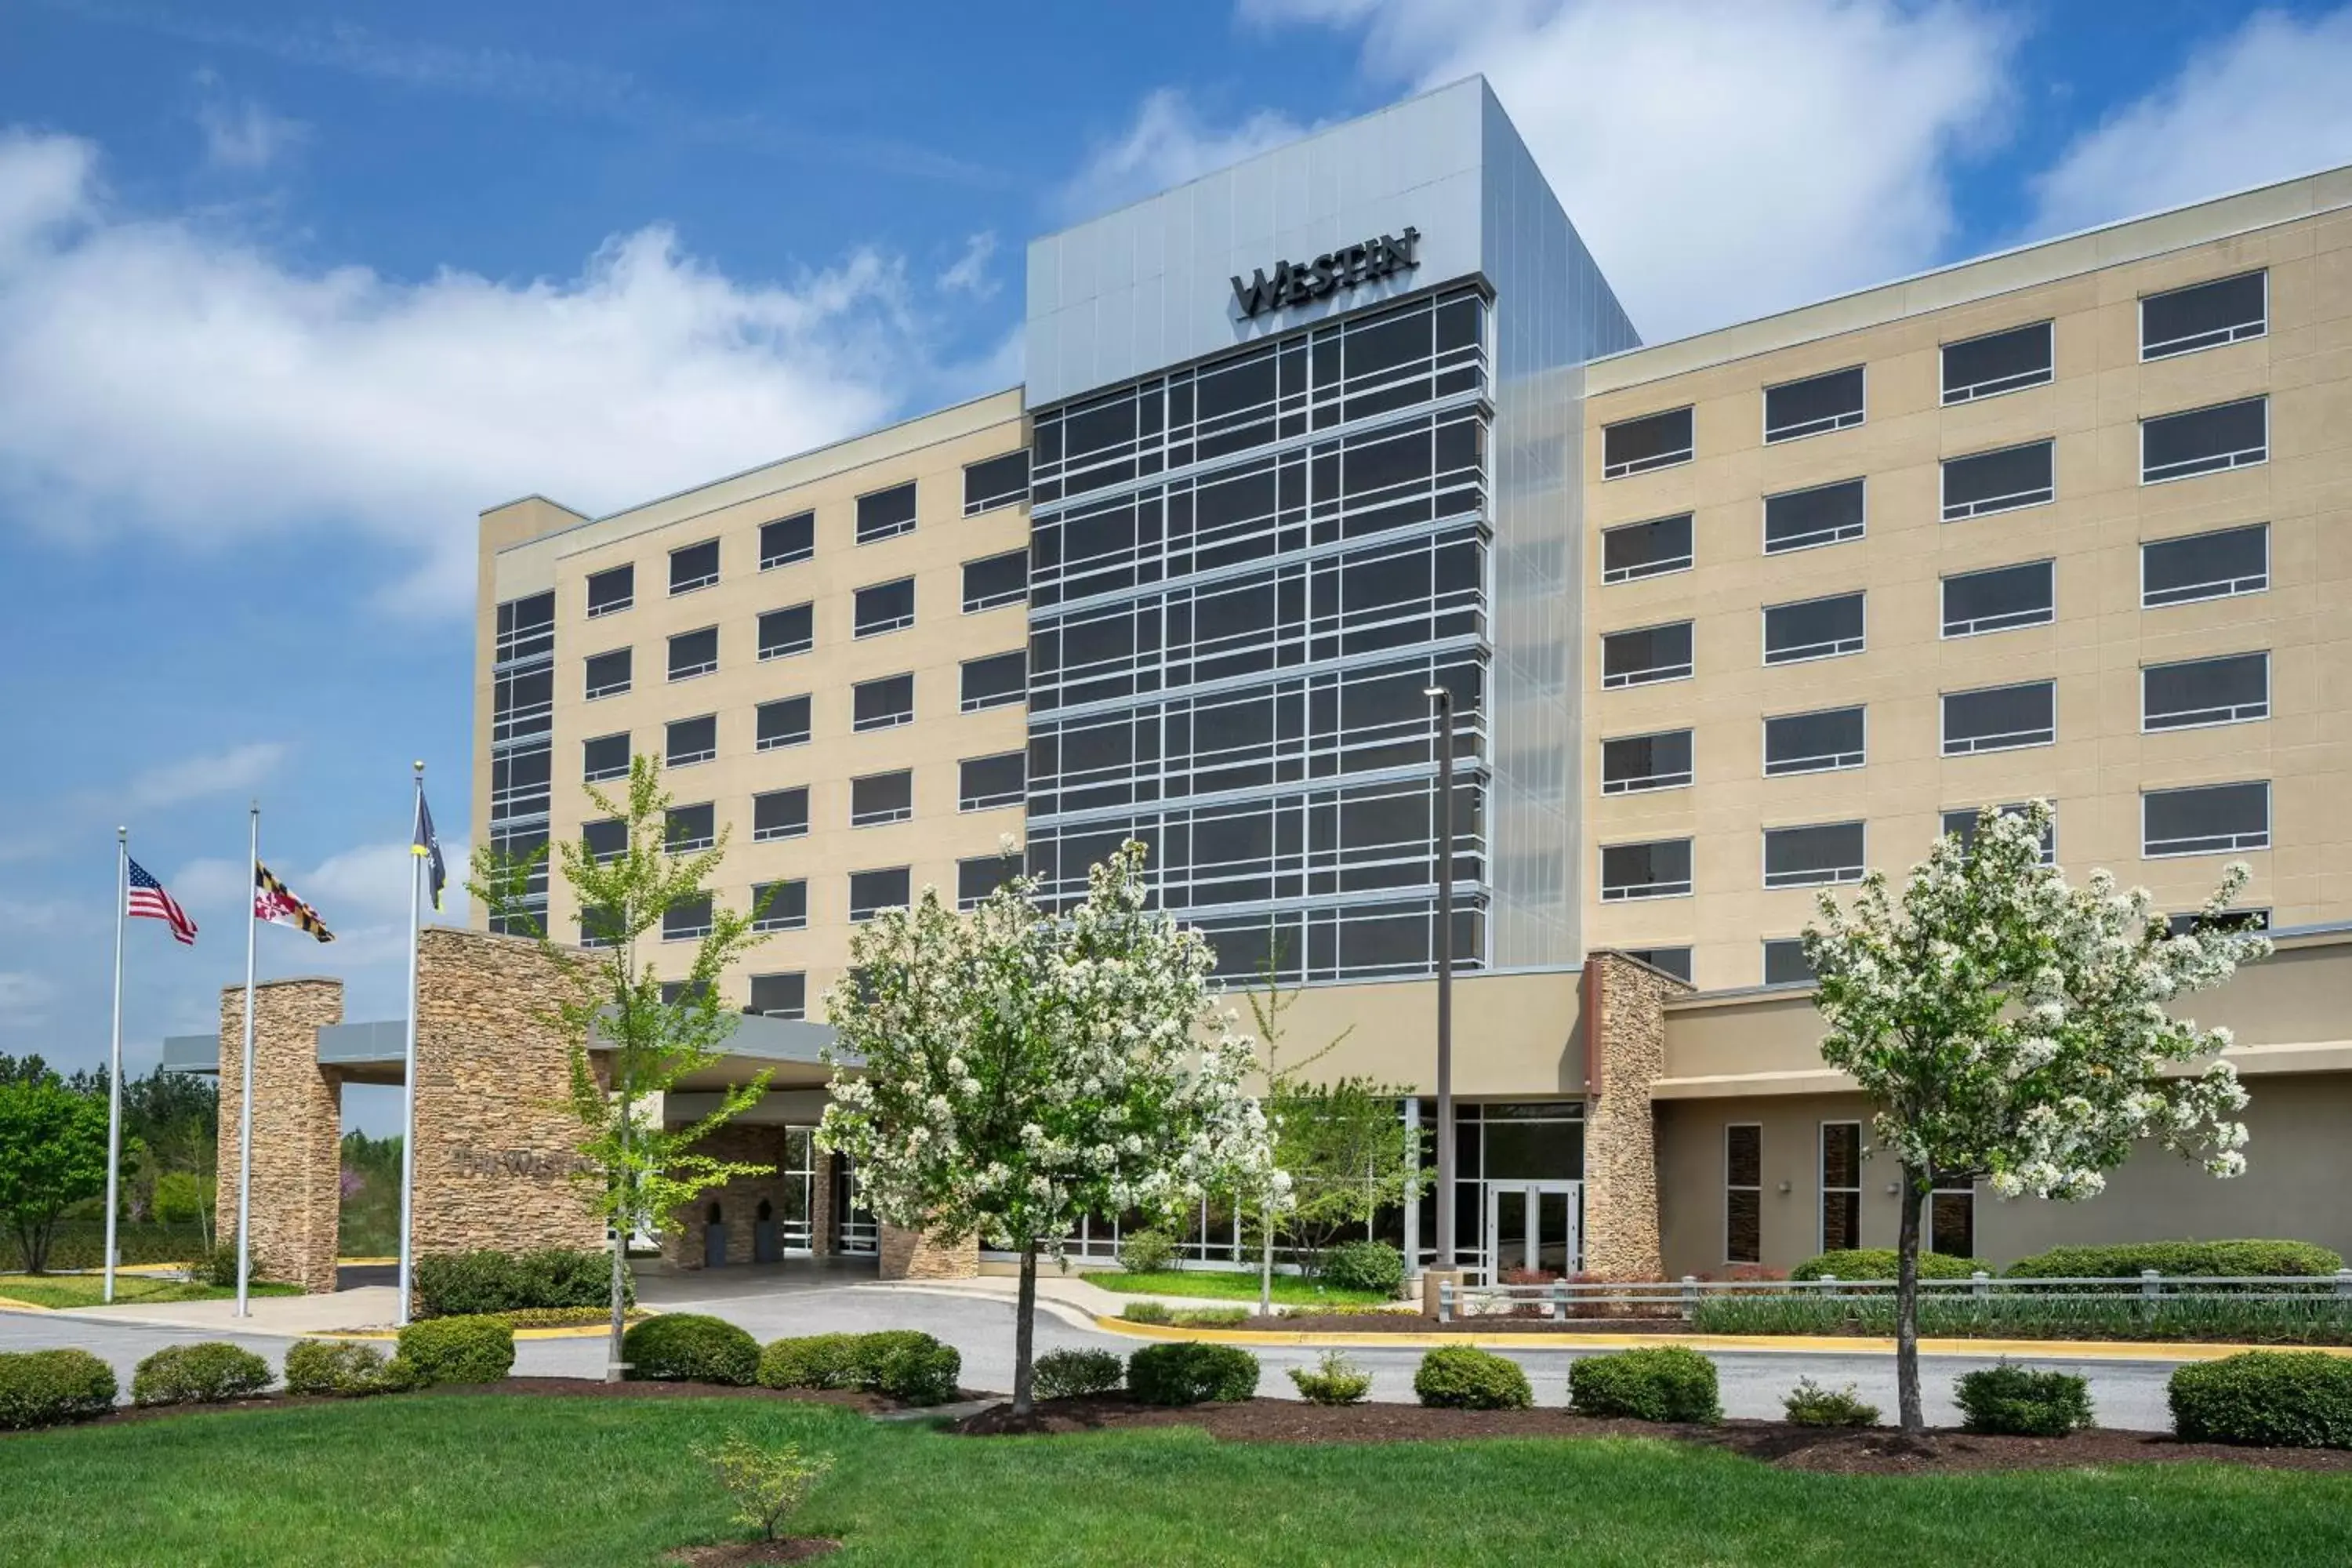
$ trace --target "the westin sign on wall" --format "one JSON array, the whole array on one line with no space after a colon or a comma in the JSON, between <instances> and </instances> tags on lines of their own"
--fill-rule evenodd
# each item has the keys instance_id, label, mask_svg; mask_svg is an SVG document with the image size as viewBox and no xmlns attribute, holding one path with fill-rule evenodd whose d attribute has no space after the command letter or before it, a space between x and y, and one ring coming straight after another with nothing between
<instances>
[{"instance_id":1,"label":"the westin sign on wall","mask_svg":"<svg viewBox=\"0 0 2352 1568\"><path fill-rule=\"evenodd\" d=\"M1314 299L1417 267L1418 230L1408 226L1401 237L1381 236L1316 257L1310 263L1295 264L1286 259L1276 263L1271 279L1264 269L1255 269L1251 282L1234 275L1232 284L1241 316L1245 319L1286 306L1305 303Z\"/></svg>"}]
</instances>

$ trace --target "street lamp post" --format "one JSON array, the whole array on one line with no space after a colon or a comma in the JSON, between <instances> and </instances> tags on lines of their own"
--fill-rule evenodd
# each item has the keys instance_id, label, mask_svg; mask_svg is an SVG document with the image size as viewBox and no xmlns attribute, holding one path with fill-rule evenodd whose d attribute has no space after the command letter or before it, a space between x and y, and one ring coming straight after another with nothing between
<instances>
[{"instance_id":1,"label":"street lamp post","mask_svg":"<svg viewBox=\"0 0 2352 1568\"><path fill-rule=\"evenodd\" d=\"M1437 1175L1435 1268L1450 1272L1455 1268L1455 1129L1452 1088L1452 1002L1454 845L1453 817L1454 797L1451 689L1443 685L1432 685L1423 690L1433 705L1437 760L1435 831L1438 872L1438 912L1436 940L1437 1031L1436 1060Z\"/></svg>"}]
</instances>

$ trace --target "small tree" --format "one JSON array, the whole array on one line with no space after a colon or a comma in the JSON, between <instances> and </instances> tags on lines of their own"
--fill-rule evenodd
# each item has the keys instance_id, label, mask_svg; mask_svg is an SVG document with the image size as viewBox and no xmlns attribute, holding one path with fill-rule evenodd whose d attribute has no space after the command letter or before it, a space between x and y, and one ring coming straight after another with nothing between
<instances>
[{"instance_id":1,"label":"small tree","mask_svg":"<svg viewBox=\"0 0 2352 1568\"><path fill-rule=\"evenodd\" d=\"M2245 866L2232 864L2192 931L2173 936L2144 888L2120 893L2105 869L2077 889L2041 857L2052 808L2040 800L2015 813L1982 812L1971 840L1946 834L1912 873L1897 907L1880 871L1866 875L1850 910L1825 893L1802 941L1818 982L1824 1061L1851 1074L1874 1102L1877 1142L1901 1167L1896 1338L1900 1421L1907 1432L1923 1426L1917 1363L1916 1310L1922 1205L1936 1186L1987 1181L1998 1195L2080 1200L2095 1196L2139 1141L2154 1139L2225 1178L2243 1171L2245 1093L2227 1061L2189 1077L2168 1069L2226 1048L2230 1032L2168 1016L2168 1001L2225 982L2239 964L2268 954L2267 940L2235 926L2223 912L2248 879Z\"/></svg>"},{"instance_id":2,"label":"small tree","mask_svg":"<svg viewBox=\"0 0 2352 1568\"><path fill-rule=\"evenodd\" d=\"M108 1111L105 1100L74 1092L50 1074L28 1074L0 1084L0 1219L15 1236L28 1273L43 1274L58 1219L68 1205L104 1192L107 1168Z\"/></svg>"},{"instance_id":3,"label":"small tree","mask_svg":"<svg viewBox=\"0 0 2352 1568\"><path fill-rule=\"evenodd\" d=\"M1131 840L1090 873L1087 899L1064 916L1039 910L1032 879L1011 880L968 916L959 917L928 887L910 910L884 911L853 937L852 971L825 999L839 1057L819 1144L856 1160L869 1205L883 1222L952 1242L978 1236L1020 1255L1013 1409L1031 1412L1036 1265L1040 1251L1055 1256L1081 1216L1134 1210L1168 1224L1208 1190L1250 1189L1271 1166L1264 1113L1242 1090L1251 1049L1209 988L1213 956L1204 937L1147 908L1143 846Z\"/></svg>"},{"instance_id":4,"label":"small tree","mask_svg":"<svg viewBox=\"0 0 2352 1568\"><path fill-rule=\"evenodd\" d=\"M623 1371L627 1239L735 1174L761 1174L766 1167L721 1161L699 1151L700 1141L763 1097L768 1074L727 1089L716 1108L690 1125L670 1129L647 1113L654 1098L716 1061L737 1020L719 1004L718 982L728 967L761 939L751 931L759 914L719 908L706 889L727 848L724 830L709 849L673 853L667 838L670 796L661 789L657 762L633 756L626 796L616 800L591 784L584 791L601 816L625 823L626 847L599 858L580 842L557 845L559 867L581 910L581 944L553 942L523 898L544 847L522 858L500 857L488 846L477 850L469 889L496 913L535 936L566 987L551 1019L566 1039L570 1058L569 1110L578 1123L583 1197L612 1226L611 1319L607 1381L619 1381ZM637 941L660 928L670 910L689 908L706 916L688 979L667 984L635 957Z\"/></svg>"}]
</instances>

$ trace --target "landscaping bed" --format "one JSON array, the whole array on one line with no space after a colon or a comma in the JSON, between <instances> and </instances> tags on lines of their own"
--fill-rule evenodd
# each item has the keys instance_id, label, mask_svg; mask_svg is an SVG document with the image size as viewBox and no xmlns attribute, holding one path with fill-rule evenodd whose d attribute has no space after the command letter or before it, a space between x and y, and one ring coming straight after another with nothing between
<instances>
[{"instance_id":1,"label":"landscaping bed","mask_svg":"<svg viewBox=\"0 0 2352 1568\"><path fill-rule=\"evenodd\" d=\"M1270 1318L1253 1314L1234 1327L1254 1331L1334 1333L1474 1334L1498 1333L1670 1334L1696 1332L1685 1320L1656 1318L1618 1319L1553 1319L1502 1314L1455 1319L1445 1323L1413 1311L1280 1314Z\"/></svg>"}]
</instances>

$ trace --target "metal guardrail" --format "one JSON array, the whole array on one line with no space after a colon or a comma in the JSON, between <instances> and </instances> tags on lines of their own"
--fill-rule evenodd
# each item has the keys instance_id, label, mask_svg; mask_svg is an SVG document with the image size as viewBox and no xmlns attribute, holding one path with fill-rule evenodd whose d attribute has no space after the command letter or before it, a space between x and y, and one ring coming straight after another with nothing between
<instances>
[{"instance_id":1,"label":"metal guardrail","mask_svg":"<svg viewBox=\"0 0 2352 1568\"><path fill-rule=\"evenodd\" d=\"M1898 1287L1893 1279L1842 1279L1832 1275L1808 1280L1708 1280L1687 1275L1677 1280L1597 1282L1556 1281L1524 1285L1461 1285L1441 1279L1438 1293L1439 1321L1516 1312L1526 1307L1540 1307L1542 1317L1603 1316L1593 1308L1622 1308L1627 1318L1692 1318L1700 1302L1710 1298L1804 1297L1832 1300L1891 1295ZM2318 1276L2168 1276L2150 1269L2132 1277L2001 1278L1979 1270L1966 1278L1920 1279L1921 1298L1959 1297L1976 1300L2020 1300L2056 1296L2070 1301L2227 1300L2233 1302L2340 1300L2352 1314L2352 1267Z\"/></svg>"}]
</instances>

